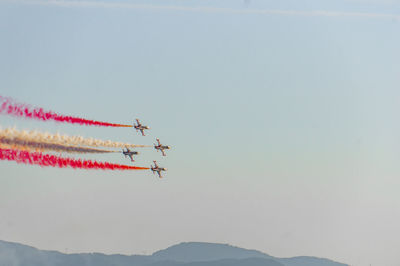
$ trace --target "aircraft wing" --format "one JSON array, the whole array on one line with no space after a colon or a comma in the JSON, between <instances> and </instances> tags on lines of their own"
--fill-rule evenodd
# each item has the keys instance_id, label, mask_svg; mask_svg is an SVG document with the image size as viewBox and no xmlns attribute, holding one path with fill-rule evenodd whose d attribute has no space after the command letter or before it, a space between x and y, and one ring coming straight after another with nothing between
<instances>
[{"instance_id":1,"label":"aircraft wing","mask_svg":"<svg viewBox=\"0 0 400 266\"><path fill-rule=\"evenodd\" d=\"M162 155L165 156L166 156L166 155L163 149L161 149Z\"/></svg>"},{"instance_id":2,"label":"aircraft wing","mask_svg":"<svg viewBox=\"0 0 400 266\"><path fill-rule=\"evenodd\" d=\"M143 129L140 129L142 136L145 136L144 131Z\"/></svg>"}]
</instances>

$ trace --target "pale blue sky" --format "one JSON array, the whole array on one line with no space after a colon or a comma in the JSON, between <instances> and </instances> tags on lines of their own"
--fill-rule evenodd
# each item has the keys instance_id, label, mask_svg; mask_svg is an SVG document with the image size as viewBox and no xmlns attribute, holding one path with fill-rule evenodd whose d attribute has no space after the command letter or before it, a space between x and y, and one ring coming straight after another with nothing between
<instances>
[{"instance_id":1,"label":"pale blue sky","mask_svg":"<svg viewBox=\"0 0 400 266\"><path fill-rule=\"evenodd\" d=\"M400 1L327 0L323 1L251 1L247 5L242 1L174 1L0 1L0 94L62 113L113 122L129 123L137 116L153 128L144 139L131 129L95 128L29 121L0 116L0 126L16 126L20 129L36 129L151 145L157 137L174 148L163 159L154 150L144 150L137 165L149 165L154 158L169 169L164 180L158 180L148 172L96 172L50 169L0 162L0 218L0 239L25 243L41 248L72 252L140 253L153 251L181 241L200 241L221 242L259 250L278 256L312 255L326 257L356 265L398 265L400 209L399 125L400 97ZM114 154L93 157L99 160L128 163L124 158Z\"/></svg>"}]
</instances>

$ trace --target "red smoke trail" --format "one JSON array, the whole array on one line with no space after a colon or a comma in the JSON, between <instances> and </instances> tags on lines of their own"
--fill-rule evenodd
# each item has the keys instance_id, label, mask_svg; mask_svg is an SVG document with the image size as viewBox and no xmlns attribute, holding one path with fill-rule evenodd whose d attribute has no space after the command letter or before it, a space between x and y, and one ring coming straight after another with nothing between
<instances>
[{"instance_id":1,"label":"red smoke trail","mask_svg":"<svg viewBox=\"0 0 400 266\"><path fill-rule=\"evenodd\" d=\"M71 167L77 169L91 169L114 170L146 170L150 168L145 167L141 167L131 166L116 164L105 162L101 162L86 160L67 158L59 157L54 155L44 154L40 152L30 152L21 150L9 149L0 148L0 160L4 160L15 161L18 163L30 164L34 165L47 166L62 168Z\"/></svg>"},{"instance_id":2,"label":"red smoke trail","mask_svg":"<svg viewBox=\"0 0 400 266\"><path fill-rule=\"evenodd\" d=\"M111 123L91 120L86 119L77 117L60 115L55 113L51 111L46 111L42 108L37 107L33 108L26 104L20 103L16 103L11 99L0 96L0 113L4 113L15 116L41 120L44 121L51 120L68 123L84 125L89 125L111 127L132 127L132 125L127 125Z\"/></svg>"}]
</instances>

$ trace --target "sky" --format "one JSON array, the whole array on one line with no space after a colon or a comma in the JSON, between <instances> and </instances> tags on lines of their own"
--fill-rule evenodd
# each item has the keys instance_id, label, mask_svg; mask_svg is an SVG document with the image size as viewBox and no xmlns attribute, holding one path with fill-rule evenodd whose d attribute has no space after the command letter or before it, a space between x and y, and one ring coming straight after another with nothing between
<instances>
[{"instance_id":1,"label":"sky","mask_svg":"<svg viewBox=\"0 0 400 266\"><path fill-rule=\"evenodd\" d=\"M0 0L0 95L64 114L117 123L132 123L136 117L152 128L144 138L130 128L111 128L89 127L26 120L0 115L0 126L30 129L150 145L158 138L172 147L165 159L153 149L143 149L135 165L148 167L154 159L169 169L164 179L157 179L150 171L116 172L42 168L1 161L0 169L0 239L63 252L95 252L131 254L147 254L183 241L199 241L223 243L262 251L274 256L287 257L302 255L324 257L357 266L368 265L399 266L400 180L400 127L398 117L400 110L400 1L394 0L294 0L276 1L264 0L238 1L234 0L100 1L22 1ZM130 164L121 154L104 154L87 157L103 161Z\"/></svg>"}]
</instances>

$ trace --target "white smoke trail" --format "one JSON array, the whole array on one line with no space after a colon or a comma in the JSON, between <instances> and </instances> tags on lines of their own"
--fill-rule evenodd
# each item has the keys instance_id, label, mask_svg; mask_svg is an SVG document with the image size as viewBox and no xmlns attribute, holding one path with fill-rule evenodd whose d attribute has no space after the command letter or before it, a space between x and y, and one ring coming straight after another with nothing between
<instances>
[{"instance_id":1,"label":"white smoke trail","mask_svg":"<svg viewBox=\"0 0 400 266\"><path fill-rule=\"evenodd\" d=\"M214 7L198 6L194 7L184 6L162 5L141 4L133 3L128 3L125 1L90 1L50 0L13 0L16 2L35 5L56 6L68 8L74 7L81 8L107 8L130 9L155 10L178 11L212 13L244 14L268 15L291 16L322 17L347 17L364 18L387 19L400 19L399 14L381 13L353 12L324 10L295 10L273 9L242 9L218 7Z\"/></svg>"},{"instance_id":2,"label":"white smoke trail","mask_svg":"<svg viewBox=\"0 0 400 266\"><path fill-rule=\"evenodd\" d=\"M29 151L43 151L47 150L59 152L76 153L83 153L81 154L90 153L114 153L118 151L113 151L101 149L85 147L66 145L51 143L44 142L28 141L23 139L15 138L10 138L0 137L0 143L8 145L14 149L16 148L21 149L25 149Z\"/></svg>"},{"instance_id":3,"label":"white smoke trail","mask_svg":"<svg viewBox=\"0 0 400 266\"><path fill-rule=\"evenodd\" d=\"M81 136L71 136L58 134L52 134L47 132L31 131L22 130L22 131L12 128L0 129L0 137L9 138L14 138L23 140L28 141L49 143L63 145L85 146L94 147L122 148L126 147L130 148L143 147L151 147L148 145L139 145L127 143L120 142L116 142L109 140L103 140L91 138L85 138Z\"/></svg>"}]
</instances>

